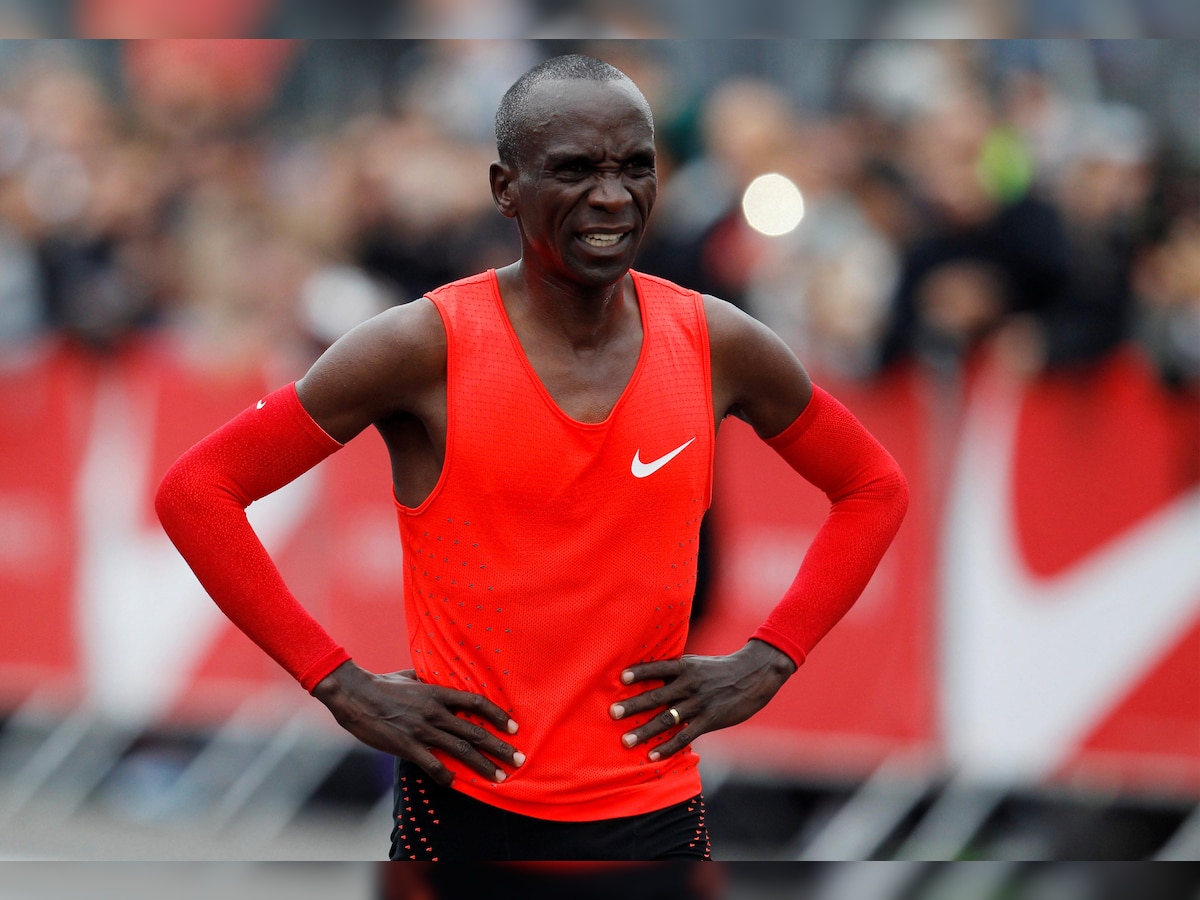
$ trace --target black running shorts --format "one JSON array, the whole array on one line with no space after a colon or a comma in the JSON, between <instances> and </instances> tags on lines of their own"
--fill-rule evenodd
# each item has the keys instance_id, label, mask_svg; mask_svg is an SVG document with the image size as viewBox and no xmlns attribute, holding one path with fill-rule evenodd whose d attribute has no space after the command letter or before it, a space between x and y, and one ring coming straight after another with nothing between
<instances>
[{"instance_id":1,"label":"black running shorts","mask_svg":"<svg viewBox=\"0 0 1200 900\"><path fill-rule=\"evenodd\" d=\"M394 791L394 820L390 860L465 861L588 860L706 860L711 858L703 795L663 809L633 816L582 822L568 822L533 818L493 807L449 788L440 787L411 762L397 760Z\"/></svg>"}]
</instances>

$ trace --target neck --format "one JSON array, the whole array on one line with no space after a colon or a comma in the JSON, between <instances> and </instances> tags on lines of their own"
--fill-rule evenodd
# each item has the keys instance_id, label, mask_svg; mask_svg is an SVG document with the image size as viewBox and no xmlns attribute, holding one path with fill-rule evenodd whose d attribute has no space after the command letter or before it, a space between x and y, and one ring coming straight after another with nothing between
<instances>
[{"instance_id":1,"label":"neck","mask_svg":"<svg viewBox=\"0 0 1200 900\"><path fill-rule=\"evenodd\" d=\"M533 270L519 261L497 272L501 287L501 294L511 318L519 318L538 330L562 340L578 349L595 348L606 343L621 330L627 310L625 302L627 281L632 277L627 274L615 283L593 286L565 282L546 273Z\"/></svg>"}]
</instances>

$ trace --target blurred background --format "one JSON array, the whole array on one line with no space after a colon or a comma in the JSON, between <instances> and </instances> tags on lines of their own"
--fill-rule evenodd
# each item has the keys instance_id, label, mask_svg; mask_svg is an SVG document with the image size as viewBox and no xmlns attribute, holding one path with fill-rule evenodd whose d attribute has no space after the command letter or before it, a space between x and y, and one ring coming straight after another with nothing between
<instances>
[{"instance_id":1,"label":"blurred background","mask_svg":"<svg viewBox=\"0 0 1200 900\"><path fill-rule=\"evenodd\" d=\"M898 860L887 868L806 868L813 897L870 896L870 886L913 897L987 896L1096 896L1092 870L1025 865L1025 861L1200 859L1200 92L1200 49L1188 40L557 40L2 41L0 57L0 859L381 860L389 846L391 763L344 736L320 706L223 619L156 525L150 501L162 472L184 449L273 387L297 377L338 336L365 318L452 279L516 258L515 232L490 204L491 119L503 89L542 57L576 50L604 57L631 74L655 109L661 191L639 267L732 301L771 326L888 447L906 470L914 498L904 528L861 601L767 709L745 725L698 741L717 860ZM366 434L301 480L251 508L251 518L298 596L361 663L378 671L406 668L399 552L383 445ZM827 506L736 421L723 425L691 649L724 653L741 645L787 586ZM732 896L784 896L796 879L730 866ZM961 870L930 863L948 859L993 861ZM321 877L372 880L358 867Z\"/></svg>"},{"instance_id":2,"label":"blurred background","mask_svg":"<svg viewBox=\"0 0 1200 900\"><path fill-rule=\"evenodd\" d=\"M899 37L946 38L1170 38L1197 37L1200 30L1200 9L1185 0L843 0L835 4L809 0L743 0L735 5L716 0L377 0L344 0L336 5L314 0L213 0L199 5L140 0L0 0L0 36L18 37L147 38L285 37L326 38L620 38L802 37L825 38Z\"/></svg>"}]
</instances>

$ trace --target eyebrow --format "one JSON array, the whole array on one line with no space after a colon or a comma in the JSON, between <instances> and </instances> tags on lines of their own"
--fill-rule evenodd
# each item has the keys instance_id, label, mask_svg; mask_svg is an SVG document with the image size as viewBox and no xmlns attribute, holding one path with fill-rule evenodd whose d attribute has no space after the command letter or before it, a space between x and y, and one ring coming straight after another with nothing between
<instances>
[{"instance_id":1,"label":"eyebrow","mask_svg":"<svg viewBox=\"0 0 1200 900\"><path fill-rule=\"evenodd\" d=\"M562 149L547 152L545 162L548 168L555 168L573 164L591 164L599 158L597 154L578 149ZM644 163L652 163L656 157L655 147L651 146L639 146L630 148L624 153L617 156L618 162L625 163L635 162Z\"/></svg>"},{"instance_id":2,"label":"eyebrow","mask_svg":"<svg viewBox=\"0 0 1200 900\"><path fill-rule=\"evenodd\" d=\"M579 150L561 150L548 152L546 156L546 164L550 167L558 167L569 164L580 163L590 164L596 158L594 154Z\"/></svg>"}]
</instances>

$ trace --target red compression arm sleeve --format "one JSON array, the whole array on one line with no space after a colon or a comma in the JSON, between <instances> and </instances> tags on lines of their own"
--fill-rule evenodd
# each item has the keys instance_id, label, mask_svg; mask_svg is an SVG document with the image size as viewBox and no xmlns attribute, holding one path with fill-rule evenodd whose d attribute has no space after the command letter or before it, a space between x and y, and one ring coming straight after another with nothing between
<instances>
[{"instance_id":1,"label":"red compression arm sleeve","mask_svg":"<svg viewBox=\"0 0 1200 900\"><path fill-rule=\"evenodd\" d=\"M313 420L300 403L293 383L272 393L191 448L168 471L158 489L154 505L164 529L210 595L229 619L309 690L349 657L293 596L244 514L248 505L287 484L342 447Z\"/></svg>"},{"instance_id":2,"label":"red compression arm sleeve","mask_svg":"<svg viewBox=\"0 0 1200 900\"><path fill-rule=\"evenodd\" d=\"M795 580L763 625L752 635L783 651L799 666L819 640L841 619L861 594L898 529L909 504L907 482L893 458L841 403L816 385L812 398L801 415L782 433L766 441L798 473L825 492L832 503L830 513L810 545Z\"/></svg>"}]
</instances>

